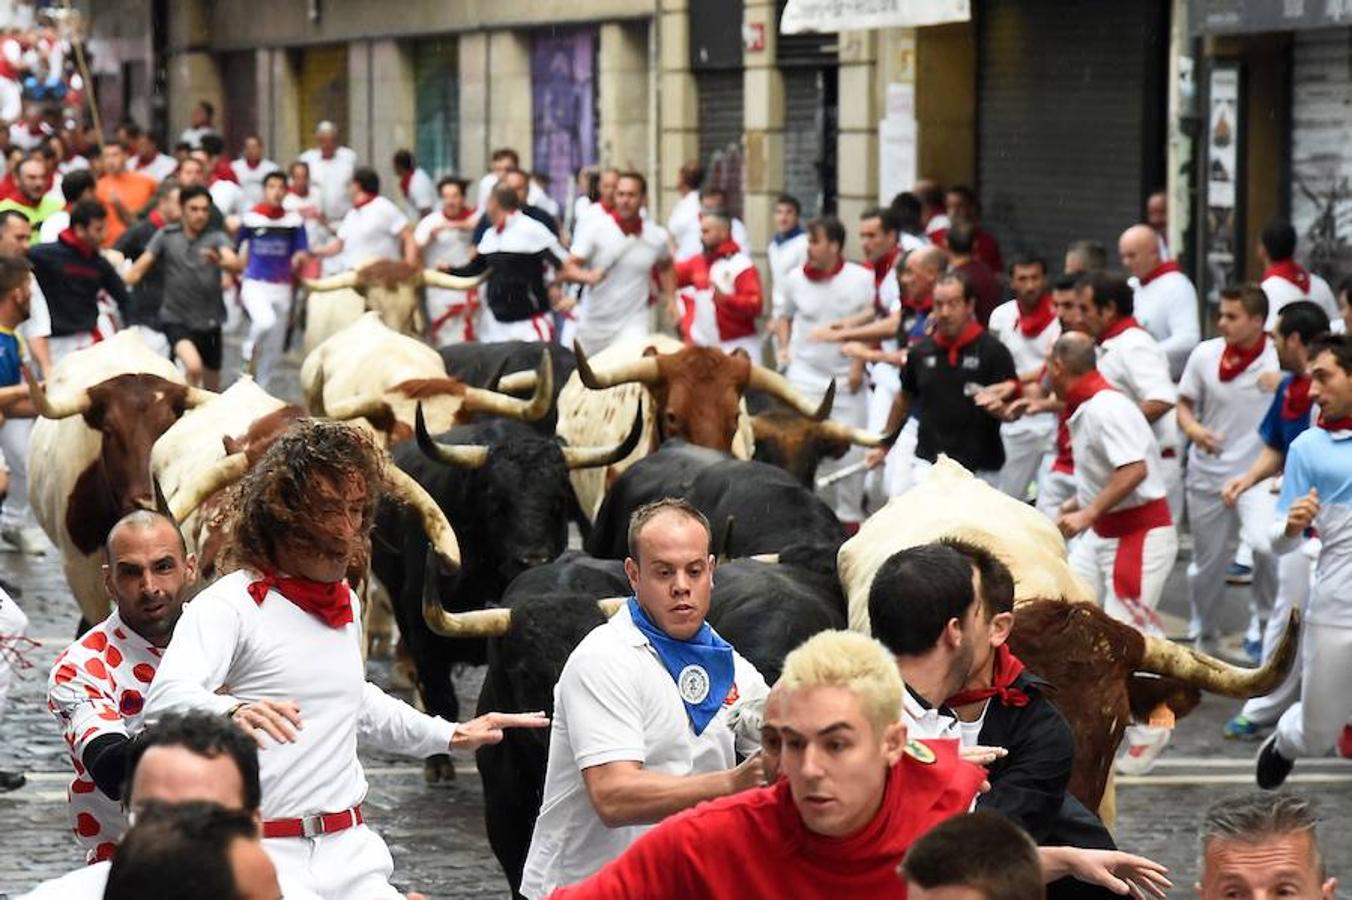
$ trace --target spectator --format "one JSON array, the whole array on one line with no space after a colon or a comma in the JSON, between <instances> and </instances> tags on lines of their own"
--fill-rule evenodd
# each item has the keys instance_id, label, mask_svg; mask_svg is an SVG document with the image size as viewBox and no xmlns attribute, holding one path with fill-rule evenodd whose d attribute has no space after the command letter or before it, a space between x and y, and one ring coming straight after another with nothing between
<instances>
[{"instance_id":1,"label":"spectator","mask_svg":"<svg viewBox=\"0 0 1352 900\"><path fill-rule=\"evenodd\" d=\"M1046 896L1041 866L1036 846L1023 830L997 813L979 811L946 820L933 828L910 847L901 865L901 874L906 882L908 900L1041 900Z\"/></svg>"},{"instance_id":2,"label":"spectator","mask_svg":"<svg viewBox=\"0 0 1352 900\"><path fill-rule=\"evenodd\" d=\"M262 140L256 133L245 137L241 156L229 164L240 186L241 196L239 210L241 215L264 202L264 181L271 172L280 172L280 167L273 161L264 157L264 145Z\"/></svg>"},{"instance_id":3,"label":"spectator","mask_svg":"<svg viewBox=\"0 0 1352 900\"><path fill-rule=\"evenodd\" d=\"M111 247L127 228L131 226L149 203L155 191L155 182L141 173L126 171L128 148L117 141L104 144L102 156L102 173L96 183L96 196L107 208L106 227L101 246Z\"/></svg>"},{"instance_id":4,"label":"spectator","mask_svg":"<svg viewBox=\"0 0 1352 900\"><path fill-rule=\"evenodd\" d=\"M413 215L414 220L420 220L430 214L437 201L437 194L430 176L422 167L418 166L411 152L406 149L400 149L394 154L393 161L394 171L399 180L400 191L408 209Z\"/></svg>"},{"instance_id":5,"label":"spectator","mask_svg":"<svg viewBox=\"0 0 1352 900\"><path fill-rule=\"evenodd\" d=\"M1305 900L1334 900L1338 880L1327 874L1317 833L1318 820L1312 802L1291 794L1254 793L1215 802L1206 812L1200 834L1202 872L1197 887L1200 900L1227 900L1231 898L1299 897Z\"/></svg>"}]
</instances>

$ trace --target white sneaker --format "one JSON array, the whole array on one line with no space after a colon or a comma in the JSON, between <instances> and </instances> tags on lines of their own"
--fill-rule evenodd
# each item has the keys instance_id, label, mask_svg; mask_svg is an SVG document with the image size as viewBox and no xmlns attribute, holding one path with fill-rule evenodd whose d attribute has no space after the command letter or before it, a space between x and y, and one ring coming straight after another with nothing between
<instances>
[{"instance_id":1,"label":"white sneaker","mask_svg":"<svg viewBox=\"0 0 1352 900\"><path fill-rule=\"evenodd\" d=\"M1152 770L1158 758L1171 739L1172 729L1159 726L1143 725L1131 725L1125 731L1127 750L1117 758L1115 767L1118 774L1126 776L1136 776L1146 774Z\"/></svg>"},{"instance_id":2,"label":"white sneaker","mask_svg":"<svg viewBox=\"0 0 1352 900\"><path fill-rule=\"evenodd\" d=\"M0 530L0 538L19 552L28 556L44 556L48 551L50 545L44 533L36 527L7 527Z\"/></svg>"}]
</instances>

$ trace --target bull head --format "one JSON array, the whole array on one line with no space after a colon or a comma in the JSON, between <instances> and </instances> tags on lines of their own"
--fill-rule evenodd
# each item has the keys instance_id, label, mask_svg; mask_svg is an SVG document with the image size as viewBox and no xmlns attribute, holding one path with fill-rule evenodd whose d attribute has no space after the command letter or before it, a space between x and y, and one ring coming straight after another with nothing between
<instances>
[{"instance_id":1,"label":"bull head","mask_svg":"<svg viewBox=\"0 0 1352 900\"><path fill-rule=\"evenodd\" d=\"M452 638L468 639L502 637L511 630L511 609L494 608L454 613L448 611L442 606L437 589L437 583L442 571L436 556L429 549L425 564L422 600L423 616L428 628L436 634ZM627 602L627 598L607 598L596 601L601 613L608 618Z\"/></svg>"},{"instance_id":2,"label":"bull head","mask_svg":"<svg viewBox=\"0 0 1352 900\"><path fill-rule=\"evenodd\" d=\"M55 420L86 414L92 407L92 398L88 391L82 391L75 396L56 401L49 398L43 385L39 383L28 366L23 364L21 370L26 383L31 401L41 417ZM186 389L185 402L186 408L192 408L203 404L218 396L216 393L189 385Z\"/></svg>"},{"instance_id":3,"label":"bull head","mask_svg":"<svg viewBox=\"0 0 1352 900\"><path fill-rule=\"evenodd\" d=\"M452 467L474 469L482 467L488 460L490 448L484 445L470 444L445 444L435 441L427 431L421 403L415 409L415 437L419 448L427 457ZM562 447L561 451L568 469L574 469L609 466L627 457L636 447L643 431L643 417L641 403L630 431L625 440L615 446L583 447Z\"/></svg>"}]
</instances>

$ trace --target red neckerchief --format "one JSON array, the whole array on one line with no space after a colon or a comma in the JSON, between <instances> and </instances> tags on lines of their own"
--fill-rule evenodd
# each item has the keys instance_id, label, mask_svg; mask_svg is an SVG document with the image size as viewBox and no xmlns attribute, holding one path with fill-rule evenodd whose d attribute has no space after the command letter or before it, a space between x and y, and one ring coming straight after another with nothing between
<instances>
[{"instance_id":1,"label":"red neckerchief","mask_svg":"<svg viewBox=\"0 0 1352 900\"><path fill-rule=\"evenodd\" d=\"M1101 374L1098 370L1094 369L1078 377L1068 388L1064 398L1063 418L1067 423L1081 405L1102 391L1115 389Z\"/></svg>"},{"instance_id":2,"label":"red neckerchief","mask_svg":"<svg viewBox=\"0 0 1352 900\"><path fill-rule=\"evenodd\" d=\"M741 250L740 246L734 241L730 239L725 241L712 251L705 250L703 254L711 260L726 258L736 254Z\"/></svg>"},{"instance_id":3,"label":"red neckerchief","mask_svg":"<svg viewBox=\"0 0 1352 900\"><path fill-rule=\"evenodd\" d=\"M212 170L209 185L214 184L219 181L227 181L238 184L238 178L230 164L223 159L218 158Z\"/></svg>"},{"instance_id":4,"label":"red neckerchief","mask_svg":"<svg viewBox=\"0 0 1352 900\"><path fill-rule=\"evenodd\" d=\"M874 278L876 291L894 269L901 251L900 247L895 247L882 258L871 262Z\"/></svg>"},{"instance_id":5,"label":"red neckerchief","mask_svg":"<svg viewBox=\"0 0 1352 900\"><path fill-rule=\"evenodd\" d=\"M614 215L615 212L614 207L602 200L597 200L598 204L603 212L608 215Z\"/></svg>"},{"instance_id":6,"label":"red neckerchief","mask_svg":"<svg viewBox=\"0 0 1352 900\"><path fill-rule=\"evenodd\" d=\"M476 208L465 207L458 213L454 215L447 215L443 209L442 214L444 219L448 221L463 221L471 217L476 212Z\"/></svg>"},{"instance_id":7,"label":"red neckerchief","mask_svg":"<svg viewBox=\"0 0 1352 900\"><path fill-rule=\"evenodd\" d=\"M1051 323L1056 318L1054 304L1050 294L1043 294L1039 299L1037 307L1030 313L1025 313L1021 305L1017 305L1018 315L1018 326L1021 332L1025 337L1032 338L1041 334Z\"/></svg>"},{"instance_id":8,"label":"red neckerchief","mask_svg":"<svg viewBox=\"0 0 1352 900\"><path fill-rule=\"evenodd\" d=\"M58 238L61 242L74 249L81 255L92 260L97 254L97 249L78 236L72 228L68 227L59 233Z\"/></svg>"},{"instance_id":9,"label":"red neckerchief","mask_svg":"<svg viewBox=\"0 0 1352 900\"><path fill-rule=\"evenodd\" d=\"M1243 348L1227 343L1221 355L1219 362L1219 376L1222 383L1231 381L1248 368L1250 364L1258 358L1266 348L1267 333L1260 333L1259 338L1251 348Z\"/></svg>"},{"instance_id":10,"label":"red neckerchief","mask_svg":"<svg viewBox=\"0 0 1352 900\"><path fill-rule=\"evenodd\" d=\"M503 232L514 216L519 215L519 211L514 211L503 217L502 221L494 227L495 231L500 234Z\"/></svg>"},{"instance_id":11,"label":"red neckerchief","mask_svg":"<svg viewBox=\"0 0 1352 900\"><path fill-rule=\"evenodd\" d=\"M629 220L621 219L616 211L610 211L610 215L624 236L632 236L641 235L643 228L643 222L642 218L636 215Z\"/></svg>"},{"instance_id":12,"label":"red neckerchief","mask_svg":"<svg viewBox=\"0 0 1352 900\"><path fill-rule=\"evenodd\" d=\"M1177 262L1170 260L1159 264L1149 273L1140 280L1140 285L1144 287L1157 278L1168 273L1181 271Z\"/></svg>"},{"instance_id":13,"label":"red neckerchief","mask_svg":"<svg viewBox=\"0 0 1352 900\"><path fill-rule=\"evenodd\" d=\"M1288 383L1286 389L1281 410L1281 417L1287 421L1308 420L1310 410L1313 404L1313 399L1308 395L1312 379L1305 375L1297 375Z\"/></svg>"},{"instance_id":14,"label":"red neckerchief","mask_svg":"<svg viewBox=\"0 0 1352 900\"><path fill-rule=\"evenodd\" d=\"M332 628L338 628L354 621L350 594L346 581L320 582L308 579L287 577L271 572L248 584L247 591L260 607L270 589L275 589L286 599L306 612L319 618Z\"/></svg>"},{"instance_id":15,"label":"red neckerchief","mask_svg":"<svg viewBox=\"0 0 1352 900\"><path fill-rule=\"evenodd\" d=\"M164 228L166 221L158 209L151 211L147 218L157 229Z\"/></svg>"},{"instance_id":16,"label":"red neckerchief","mask_svg":"<svg viewBox=\"0 0 1352 900\"><path fill-rule=\"evenodd\" d=\"M136 159L138 163L138 168L142 168L151 165L157 158L157 153L151 153L147 155L138 155Z\"/></svg>"},{"instance_id":17,"label":"red neckerchief","mask_svg":"<svg viewBox=\"0 0 1352 900\"><path fill-rule=\"evenodd\" d=\"M950 707L958 707L986 700L992 697L999 697L1001 705L1011 707L1025 707L1030 700L1025 692L1012 686L1025 667L1021 660L1014 656L1007 645L1002 644L996 651L993 661L992 683L991 687L964 690L945 701L944 705Z\"/></svg>"},{"instance_id":18,"label":"red neckerchief","mask_svg":"<svg viewBox=\"0 0 1352 900\"><path fill-rule=\"evenodd\" d=\"M354 209L360 209L373 201L377 195L366 195L362 198L353 202L352 207Z\"/></svg>"},{"instance_id":19,"label":"red neckerchief","mask_svg":"<svg viewBox=\"0 0 1352 900\"><path fill-rule=\"evenodd\" d=\"M285 215L285 209L280 205L272 206L265 203L260 203L254 206L252 211L270 219L279 219Z\"/></svg>"},{"instance_id":20,"label":"red neckerchief","mask_svg":"<svg viewBox=\"0 0 1352 900\"><path fill-rule=\"evenodd\" d=\"M251 170L257 169L260 164L261 166L262 159L255 162L250 162L247 158L243 158L247 168Z\"/></svg>"},{"instance_id":21,"label":"red neckerchief","mask_svg":"<svg viewBox=\"0 0 1352 900\"><path fill-rule=\"evenodd\" d=\"M22 191L16 188L9 195L8 199L20 205L31 209L36 210L41 200L35 201L30 200Z\"/></svg>"},{"instance_id":22,"label":"red neckerchief","mask_svg":"<svg viewBox=\"0 0 1352 900\"><path fill-rule=\"evenodd\" d=\"M809 281L814 283L818 283L830 280L842 271L845 264L845 260L842 256L831 269L827 270L818 269L809 262L805 263L803 267L804 274Z\"/></svg>"},{"instance_id":23,"label":"red neckerchief","mask_svg":"<svg viewBox=\"0 0 1352 900\"><path fill-rule=\"evenodd\" d=\"M414 172L411 170L400 177L400 189L404 196L407 197L409 192L409 188Z\"/></svg>"},{"instance_id":24,"label":"red neckerchief","mask_svg":"<svg viewBox=\"0 0 1352 900\"><path fill-rule=\"evenodd\" d=\"M1292 259L1286 259L1269 266L1263 273L1262 280L1275 276L1285 279L1298 288L1302 294L1308 295L1311 284L1309 272Z\"/></svg>"},{"instance_id":25,"label":"red neckerchief","mask_svg":"<svg viewBox=\"0 0 1352 900\"><path fill-rule=\"evenodd\" d=\"M1344 417L1332 420L1328 419L1321 413L1317 421L1318 426L1323 429L1330 431L1339 431L1352 430L1352 416Z\"/></svg>"},{"instance_id":26,"label":"red neckerchief","mask_svg":"<svg viewBox=\"0 0 1352 900\"><path fill-rule=\"evenodd\" d=\"M930 294L918 299L907 297L903 298L902 305L906 308L915 312L928 314L932 309L933 301L932 294Z\"/></svg>"},{"instance_id":27,"label":"red neckerchief","mask_svg":"<svg viewBox=\"0 0 1352 900\"><path fill-rule=\"evenodd\" d=\"M1105 330L1098 338L1097 343L1102 344L1115 337L1132 328L1138 328L1142 327L1133 315L1117 320Z\"/></svg>"},{"instance_id":28,"label":"red neckerchief","mask_svg":"<svg viewBox=\"0 0 1352 900\"><path fill-rule=\"evenodd\" d=\"M967 322L962 331L955 339L950 340L940 332L936 331L933 335L935 343L942 349L947 350L949 365L956 367L961 350L978 338L984 330L977 320L973 319Z\"/></svg>"}]
</instances>

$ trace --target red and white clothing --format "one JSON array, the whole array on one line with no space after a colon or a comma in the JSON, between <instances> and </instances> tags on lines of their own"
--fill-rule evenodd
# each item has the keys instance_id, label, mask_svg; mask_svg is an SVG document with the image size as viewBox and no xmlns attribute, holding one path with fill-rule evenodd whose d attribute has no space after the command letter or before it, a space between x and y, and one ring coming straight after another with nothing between
<instances>
[{"instance_id":1,"label":"red and white clothing","mask_svg":"<svg viewBox=\"0 0 1352 900\"><path fill-rule=\"evenodd\" d=\"M988 330L1004 344L1013 358L1016 372L1021 374L1039 369L1043 366L1052 346L1062 332L1050 295L1043 295L1032 312L1025 312L1015 299L994 308L989 319ZM1021 501L1026 496L1029 485L1037 478L1044 459L1052 449L1057 427L1056 413L1048 412L1001 424L1001 437L1005 450L1005 465L1001 468L999 486L1002 491Z\"/></svg>"},{"instance_id":2,"label":"red and white clothing","mask_svg":"<svg viewBox=\"0 0 1352 900\"><path fill-rule=\"evenodd\" d=\"M446 752L456 725L419 712L365 680L359 599L348 589L351 619L334 627L281 594L256 573L241 569L211 584L186 605L150 691L146 713L153 719L166 713L199 710L224 715L240 703L262 700L294 700L302 711L304 726L293 743L277 744L265 737L259 760L265 834L272 822L322 814L340 814L358 808L369 787L357 755L358 743L418 758ZM393 863L382 840L364 824L313 837L265 837L265 846L281 873L327 898L403 896L388 885Z\"/></svg>"},{"instance_id":3,"label":"red and white clothing","mask_svg":"<svg viewBox=\"0 0 1352 900\"><path fill-rule=\"evenodd\" d=\"M1287 304L1300 300L1310 300L1320 305L1328 315L1331 322L1338 320L1341 315L1335 295L1327 281L1320 276L1310 272L1293 260L1289 259L1270 265L1263 274L1261 287L1267 297L1269 308L1266 329L1271 333L1277 326L1280 312Z\"/></svg>"},{"instance_id":4,"label":"red and white clothing","mask_svg":"<svg viewBox=\"0 0 1352 900\"><path fill-rule=\"evenodd\" d=\"M22 654L31 644L26 635L29 623L27 616L10 595L0 587L0 717L3 716L9 689L15 669L26 667Z\"/></svg>"},{"instance_id":5,"label":"red and white clothing","mask_svg":"<svg viewBox=\"0 0 1352 900\"><path fill-rule=\"evenodd\" d=\"M175 173L178 167L178 161L172 156L162 153L157 153L148 157L137 155L129 157L126 165L129 170L138 172L151 178L158 184L166 178Z\"/></svg>"},{"instance_id":6,"label":"red and white clothing","mask_svg":"<svg viewBox=\"0 0 1352 900\"><path fill-rule=\"evenodd\" d=\"M681 336L687 345L720 347L729 353L738 348L745 349L754 359L758 358L760 347L755 325L763 307L763 295L758 271L750 258L735 240L729 240L712 251L706 251L680 260L675 266L681 315L679 326Z\"/></svg>"},{"instance_id":7,"label":"red and white clothing","mask_svg":"<svg viewBox=\"0 0 1352 900\"><path fill-rule=\"evenodd\" d=\"M595 355L619 340L644 337L653 331L649 306L652 275L655 268L665 266L670 259L667 231L661 227L638 217L628 222L622 222L613 214L594 214L570 250L571 256L582 261L584 268L605 270L605 277L584 292L579 308L576 335L586 353Z\"/></svg>"},{"instance_id":8,"label":"red and white clothing","mask_svg":"<svg viewBox=\"0 0 1352 900\"><path fill-rule=\"evenodd\" d=\"M1135 403L1109 385L1095 369L1080 378L1066 397L1078 504L1083 510L1099 495L1118 468L1138 462L1145 462L1146 478L1096 521L1072 547L1070 561L1073 569L1092 585L1107 614L1149 633L1163 633L1154 611L1177 555L1177 536L1165 497L1158 446L1145 417Z\"/></svg>"},{"instance_id":9,"label":"red and white clothing","mask_svg":"<svg viewBox=\"0 0 1352 900\"><path fill-rule=\"evenodd\" d=\"M281 171L279 166L272 160L264 158L253 164L242 156L229 164L235 175L242 193L241 208L248 210L263 202L263 185L265 177L272 172Z\"/></svg>"},{"instance_id":10,"label":"red and white clothing","mask_svg":"<svg viewBox=\"0 0 1352 900\"><path fill-rule=\"evenodd\" d=\"M109 735L131 738L144 727L143 714L146 698L163 653L122 622L116 607L108 617L63 651L57 658L48 679L48 708L61 724L75 774L68 790L70 820L73 833L86 850L87 862L109 859L127 825L120 803L101 792L84 766L85 752L92 742Z\"/></svg>"},{"instance_id":11,"label":"red and white clothing","mask_svg":"<svg viewBox=\"0 0 1352 900\"><path fill-rule=\"evenodd\" d=\"M1264 448L1259 428L1272 397L1257 385L1261 375L1280 371L1274 344L1263 334L1258 343L1250 348L1229 347L1221 337L1202 342L1190 356L1179 387L1180 396L1190 399L1199 424L1222 437L1222 451L1218 456L1206 452L1195 442L1190 446L1186 476L1187 510L1194 546L1188 570L1191 606L1190 635L1208 641L1218 637L1218 616L1226 592L1225 571L1232 560L1241 534L1253 552L1252 612L1256 620L1265 620L1275 601L1278 570L1267 536L1277 501L1266 481L1241 495L1234 507L1227 507L1220 498L1224 483L1246 472Z\"/></svg>"},{"instance_id":12,"label":"red and white clothing","mask_svg":"<svg viewBox=\"0 0 1352 900\"><path fill-rule=\"evenodd\" d=\"M680 259L689 257L699 253L702 248L702 239L700 226L702 213L697 213L693 227L687 227L679 239L672 235L676 245L675 258ZM738 218L734 217L729 221L731 240L742 248L751 248L749 234L744 223Z\"/></svg>"},{"instance_id":13,"label":"red and white clothing","mask_svg":"<svg viewBox=\"0 0 1352 900\"><path fill-rule=\"evenodd\" d=\"M401 235L408 226L408 220L398 206L388 199L379 195L370 198L348 210L337 231L337 236L343 243L342 257L344 269L354 269L372 260L403 260L403 246Z\"/></svg>"},{"instance_id":14,"label":"red and white clothing","mask_svg":"<svg viewBox=\"0 0 1352 900\"><path fill-rule=\"evenodd\" d=\"M22 148L25 152L31 152L41 145L45 140L53 134L51 127L44 122L33 123L21 121L10 125L8 130L10 146Z\"/></svg>"},{"instance_id":15,"label":"red and white clothing","mask_svg":"<svg viewBox=\"0 0 1352 900\"><path fill-rule=\"evenodd\" d=\"M311 249L322 247L333 238L334 232L322 218L322 202L318 189L310 185L305 195L300 195L289 189L282 201L283 210L300 215L305 222L307 245ZM318 277L322 268L322 264L330 261L310 258L302 271L304 277Z\"/></svg>"},{"instance_id":16,"label":"red and white clothing","mask_svg":"<svg viewBox=\"0 0 1352 900\"><path fill-rule=\"evenodd\" d=\"M214 178L209 182L208 189L213 203L225 217L239 215L250 207L244 203L244 195L240 185L237 181L226 178Z\"/></svg>"},{"instance_id":17,"label":"red and white clothing","mask_svg":"<svg viewBox=\"0 0 1352 900\"><path fill-rule=\"evenodd\" d=\"M1175 380L1180 377L1188 357L1201 338L1197 291L1175 261L1162 263L1144 278L1131 280L1134 288L1134 316L1147 331L1159 341L1169 361L1171 375Z\"/></svg>"},{"instance_id":18,"label":"red and white clothing","mask_svg":"<svg viewBox=\"0 0 1352 900\"><path fill-rule=\"evenodd\" d=\"M420 167L415 167L412 171L401 177L399 181L400 190L407 211L413 219L420 218L423 210L433 210L438 204L438 196L435 185L429 174Z\"/></svg>"},{"instance_id":19,"label":"red and white clothing","mask_svg":"<svg viewBox=\"0 0 1352 900\"><path fill-rule=\"evenodd\" d=\"M310 184L318 191L324 218L331 222L340 222L350 208L349 186L357 165L357 155L350 147L340 146L335 148L331 156L326 157L319 148L312 148L300 154L299 161L306 163L309 169Z\"/></svg>"},{"instance_id":20,"label":"red and white clothing","mask_svg":"<svg viewBox=\"0 0 1352 900\"><path fill-rule=\"evenodd\" d=\"M453 222L472 226L479 214L476 209L463 209L456 217L448 217L442 208L438 208L420 220L414 230L414 239L427 266L433 268L466 265L473 252L472 227L457 228L443 227ZM428 318L428 338L435 347L442 347L475 339L474 319L477 309L476 292L454 290L429 286L425 290Z\"/></svg>"}]
</instances>

